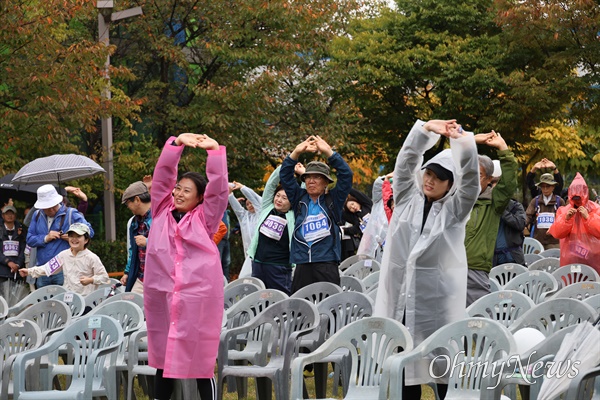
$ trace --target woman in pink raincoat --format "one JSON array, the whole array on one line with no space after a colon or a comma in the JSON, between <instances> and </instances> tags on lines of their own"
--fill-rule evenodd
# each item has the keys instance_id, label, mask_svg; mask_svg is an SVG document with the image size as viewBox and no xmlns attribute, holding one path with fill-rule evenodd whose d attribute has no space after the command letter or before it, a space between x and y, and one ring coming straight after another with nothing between
<instances>
[{"instance_id":1,"label":"woman in pink raincoat","mask_svg":"<svg viewBox=\"0 0 600 400\"><path fill-rule=\"evenodd\" d=\"M560 240L560 266L577 263L585 264L591 266L600 274L600 206L589 200L588 186L583 178L578 172L568 190L569 202L566 206L558 208L554 222L548 231L551 235Z\"/></svg>"},{"instance_id":2,"label":"woman in pink raincoat","mask_svg":"<svg viewBox=\"0 0 600 400\"><path fill-rule=\"evenodd\" d=\"M160 400L169 399L173 389L174 379L196 378L202 400L215 398L214 371L218 349L224 305L223 290L223 278L219 253L212 237L217 230L228 201L228 180L225 148L206 135L185 133L168 140L163 149L154 172L151 190L153 221L148 240L144 281L144 302L148 333L149 365L158 369L155 384L155 397ZM203 176L195 172L186 172L177 182L177 170L182 151L187 147L206 149L208 154L206 165L207 182Z\"/></svg>"}]
</instances>

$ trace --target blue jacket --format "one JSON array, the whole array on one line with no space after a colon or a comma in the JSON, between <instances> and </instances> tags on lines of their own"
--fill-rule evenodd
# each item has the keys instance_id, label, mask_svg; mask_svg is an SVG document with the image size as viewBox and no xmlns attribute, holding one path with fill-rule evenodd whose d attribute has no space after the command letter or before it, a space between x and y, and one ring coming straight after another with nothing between
<instances>
[{"instance_id":1,"label":"blue jacket","mask_svg":"<svg viewBox=\"0 0 600 400\"><path fill-rule=\"evenodd\" d=\"M29 246L37 248L37 255L35 265L39 266L45 264L52 258L62 251L70 247L68 241L62 239L58 239L45 243L43 238L51 231L58 231L67 232L71 224L76 223L84 223L90 227L90 237L94 237L94 232L91 226L80 212L73 208L61 204L49 229L48 228L47 217L42 209L35 211L30 223L26 241Z\"/></svg>"},{"instance_id":2,"label":"blue jacket","mask_svg":"<svg viewBox=\"0 0 600 400\"><path fill-rule=\"evenodd\" d=\"M334 152L332 156L328 158L328 163L331 167L336 169L337 182L335 187L329 191L328 195L322 194L318 200L319 205L328 219L331 234L314 242L310 247L301 234L301 228L308 211L308 205L311 200L306 190L299 185L294 176L294 168L297 162L288 156L282 163L280 175L280 181L287 195L295 214L295 225L293 239L291 243L290 264L300 264L324 262L339 262L341 258L341 242L340 229L336 222L341 220L341 213L348 194L352 186L352 178L353 174L349 166L338 153ZM331 199L332 207L327 204L327 196Z\"/></svg>"},{"instance_id":3,"label":"blue jacket","mask_svg":"<svg viewBox=\"0 0 600 400\"><path fill-rule=\"evenodd\" d=\"M134 216L131 222L128 232L130 246L128 249L128 253L127 264L125 268L124 273L128 275L125 292L130 292L136 282L139 270L139 266L138 247L134 238L137 234L137 231L139 224ZM152 215L150 209L144 222L148 225L148 229L150 229L152 222Z\"/></svg>"}]
</instances>

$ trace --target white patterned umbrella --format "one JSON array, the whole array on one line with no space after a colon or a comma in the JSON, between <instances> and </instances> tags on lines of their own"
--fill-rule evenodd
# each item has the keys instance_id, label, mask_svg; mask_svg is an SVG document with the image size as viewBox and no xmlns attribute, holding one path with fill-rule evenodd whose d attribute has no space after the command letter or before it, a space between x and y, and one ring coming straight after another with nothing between
<instances>
[{"instance_id":1,"label":"white patterned umbrella","mask_svg":"<svg viewBox=\"0 0 600 400\"><path fill-rule=\"evenodd\" d=\"M86 156L73 154L58 154L52 156L35 159L24 166L17 172L11 182L23 184L35 184L60 183L72 180L89 177L106 171L101 166Z\"/></svg>"}]
</instances>

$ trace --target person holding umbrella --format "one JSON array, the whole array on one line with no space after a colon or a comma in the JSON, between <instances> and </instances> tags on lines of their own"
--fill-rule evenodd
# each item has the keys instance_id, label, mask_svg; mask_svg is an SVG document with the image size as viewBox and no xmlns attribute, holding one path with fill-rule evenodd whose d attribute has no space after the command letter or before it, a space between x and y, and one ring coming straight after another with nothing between
<instances>
[{"instance_id":1,"label":"person holding umbrella","mask_svg":"<svg viewBox=\"0 0 600 400\"><path fill-rule=\"evenodd\" d=\"M59 194L53 185L47 184L37 189L37 200L34 206L37 210L33 213L27 234L27 244L36 250L35 266L43 265L62 251L69 248L67 231L73 223L84 223L90 228L90 238L94 235L93 229L82 214L74 208L65 206L63 202L63 196ZM64 274L60 272L51 276L42 276L37 279L36 286L38 288L53 284L62 286L64 282Z\"/></svg>"}]
</instances>

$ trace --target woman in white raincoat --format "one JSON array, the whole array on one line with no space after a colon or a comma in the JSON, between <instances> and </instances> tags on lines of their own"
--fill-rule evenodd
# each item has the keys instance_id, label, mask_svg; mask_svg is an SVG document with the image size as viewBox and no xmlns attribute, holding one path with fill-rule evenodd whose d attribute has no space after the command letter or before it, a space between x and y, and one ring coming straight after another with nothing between
<instances>
[{"instance_id":1,"label":"woman in white raincoat","mask_svg":"<svg viewBox=\"0 0 600 400\"><path fill-rule=\"evenodd\" d=\"M252 241L258 225L259 219L259 211L262 205L262 197L250 188L237 182L232 182L230 185L228 200L230 205L236 216L240 225L240 229L244 251L245 260L238 277L240 278L250 276L252 272L252 264L248 254L248 250ZM233 195L233 190L240 190L246 199L245 203L245 207L241 205L237 198Z\"/></svg>"},{"instance_id":2,"label":"woman in white raincoat","mask_svg":"<svg viewBox=\"0 0 600 400\"><path fill-rule=\"evenodd\" d=\"M436 330L446 324L464 318L465 311L467 280L467 262L464 241L466 224L473 206L479 194L479 169L476 144L473 134L466 132L454 121L433 120L428 122L419 121L413 126L398 155L393 176L393 190L395 207L388 231L374 315L389 317L403 322L411 333L415 347ZM420 384L434 381L429 375L429 359L408 367L405 371L405 382L411 392L405 398L413 399L420 398ZM441 135L449 137L451 149L442 151L423 166L423 153L435 145Z\"/></svg>"},{"instance_id":3,"label":"woman in white raincoat","mask_svg":"<svg viewBox=\"0 0 600 400\"><path fill-rule=\"evenodd\" d=\"M388 227L388 221L385 213L382 195L382 187L385 176L377 178L374 182L372 192L372 198L373 204L370 219L363 233L357 252L358 255L366 255L371 257L380 261L382 256L383 247Z\"/></svg>"}]
</instances>

